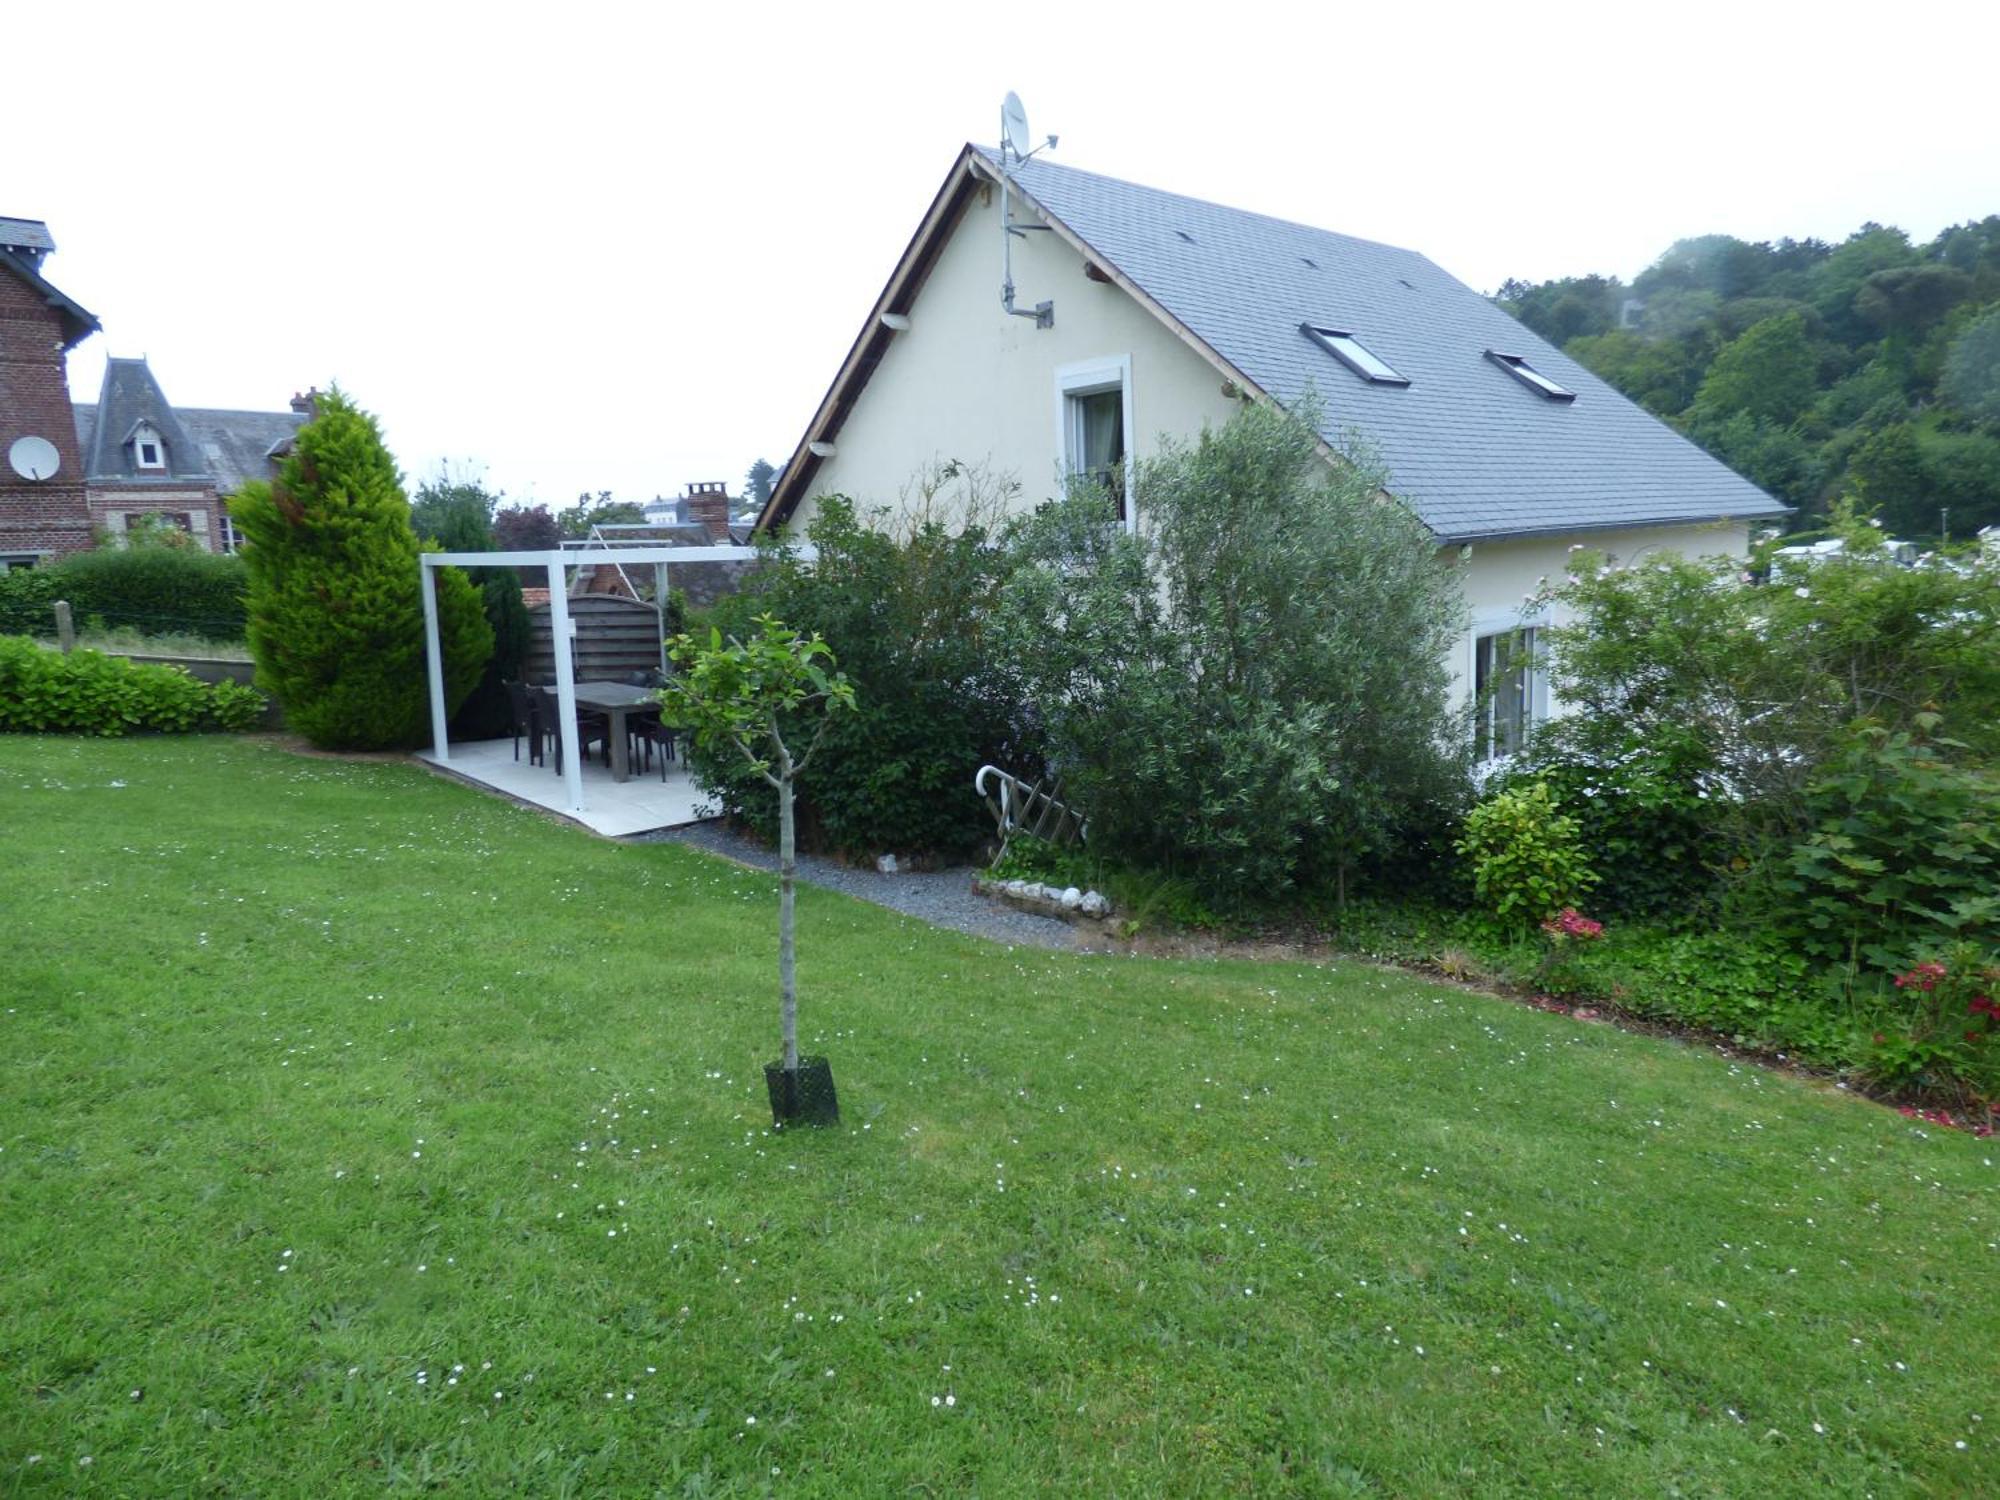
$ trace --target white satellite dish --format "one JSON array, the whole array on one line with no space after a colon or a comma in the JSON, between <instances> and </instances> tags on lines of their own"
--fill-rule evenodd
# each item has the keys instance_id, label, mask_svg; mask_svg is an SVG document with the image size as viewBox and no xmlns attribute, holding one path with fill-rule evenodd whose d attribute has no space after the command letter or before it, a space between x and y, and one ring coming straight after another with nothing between
<instances>
[{"instance_id":1,"label":"white satellite dish","mask_svg":"<svg viewBox=\"0 0 2000 1500\"><path fill-rule=\"evenodd\" d=\"M33 481L45 480L54 476L60 467L60 455L54 444L45 438L33 435L18 438L9 448L9 462L14 471L23 478Z\"/></svg>"},{"instance_id":2,"label":"white satellite dish","mask_svg":"<svg viewBox=\"0 0 2000 1500\"><path fill-rule=\"evenodd\" d=\"M1005 142L1017 159L1025 159L1032 147L1025 107L1016 93L1009 91L1004 98L1002 109L1002 124Z\"/></svg>"}]
</instances>

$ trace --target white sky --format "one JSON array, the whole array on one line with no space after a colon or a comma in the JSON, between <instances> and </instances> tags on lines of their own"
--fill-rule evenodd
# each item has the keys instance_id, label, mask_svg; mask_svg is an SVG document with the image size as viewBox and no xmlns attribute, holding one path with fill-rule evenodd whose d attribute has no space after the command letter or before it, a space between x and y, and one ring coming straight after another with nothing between
<instances>
[{"instance_id":1,"label":"white sky","mask_svg":"<svg viewBox=\"0 0 2000 1500\"><path fill-rule=\"evenodd\" d=\"M717 478L737 493L752 460L784 461L961 143L993 140L1001 95L1019 90L1036 133L1059 132L1058 162L1418 249L1475 287L1595 271L1633 276L1675 239L1699 233L1840 238L1871 218L1928 238L1944 225L2000 211L2000 5L1977 2L1482 6L1059 5L493 4L73 6L58 2L6 11L0 213L47 219L59 246L46 270L105 324L71 359L72 395L94 400L105 354L146 355L176 404L281 409L293 390L337 380L379 417L412 485L447 459L520 500L567 504L583 489L639 500Z\"/></svg>"}]
</instances>

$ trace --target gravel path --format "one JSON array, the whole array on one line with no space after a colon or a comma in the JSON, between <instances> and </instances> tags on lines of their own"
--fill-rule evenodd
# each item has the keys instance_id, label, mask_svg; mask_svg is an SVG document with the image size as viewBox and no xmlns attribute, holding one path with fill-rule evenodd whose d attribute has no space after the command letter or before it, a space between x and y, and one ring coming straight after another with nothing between
<instances>
[{"instance_id":1,"label":"gravel path","mask_svg":"<svg viewBox=\"0 0 2000 1500\"><path fill-rule=\"evenodd\" d=\"M865 900L932 924L1007 944L1057 949L1075 947L1076 929L1066 922L1021 911L978 896L971 890L972 866L885 875L873 870L847 866L819 856L801 853L796 864L800 880ZM641 841L677 841L775 873L777 854L717 820L641 835Z\"/></svg>"}]
</instances>

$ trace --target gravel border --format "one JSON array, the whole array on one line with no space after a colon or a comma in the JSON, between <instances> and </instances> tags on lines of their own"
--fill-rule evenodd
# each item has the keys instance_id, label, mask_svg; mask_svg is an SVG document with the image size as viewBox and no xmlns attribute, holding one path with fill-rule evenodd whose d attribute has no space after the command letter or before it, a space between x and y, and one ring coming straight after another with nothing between
<instances>
[{"instance_id":1,"label":"gravel border","mask_svg":"<svg viewBox=\"0 0 2000 1500\"><path fill-rule=\"evenodd\" d=\"M1009 945L1068 950L1077 946L1078 930L1067 922L1022 911L974 894L971 884L976 867L960 866L932 871L904 871L888 876L872 869L850 867L818 855L802 854L796 859L799 880L861 899L937 926ZM777 871L777 853L718 819L635 836L631 842L680 842L767 872Z\"/></svg>"}]
</instances>

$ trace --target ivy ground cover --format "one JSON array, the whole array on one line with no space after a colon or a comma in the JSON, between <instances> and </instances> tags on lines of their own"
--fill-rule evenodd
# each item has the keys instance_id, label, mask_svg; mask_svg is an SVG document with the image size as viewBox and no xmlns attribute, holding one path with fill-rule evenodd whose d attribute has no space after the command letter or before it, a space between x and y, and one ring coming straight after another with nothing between
<instances>
[{"instance_id":1,"label":"ivy ground cover","mask_svg":"<svg viewBox=\"0 0 2000 1500\"><path fill-rule=\"evenodd\" d=\"M772 880L676 847L610 845L405 766L302 759L256 740L0 740L0 975L0 1492L35 1494L642 1494L1979 1495L2000 1490L1995 1145L1710 1055L1363 967L1122 960L1006 950L810 889L800 899L801 1046L832 1055L845 1118L839 1131L773 1137L758 1072L775 1047Z\"/></svg>"}]
</instances>

